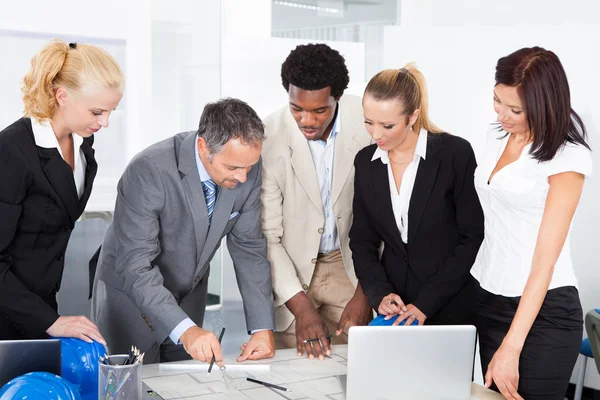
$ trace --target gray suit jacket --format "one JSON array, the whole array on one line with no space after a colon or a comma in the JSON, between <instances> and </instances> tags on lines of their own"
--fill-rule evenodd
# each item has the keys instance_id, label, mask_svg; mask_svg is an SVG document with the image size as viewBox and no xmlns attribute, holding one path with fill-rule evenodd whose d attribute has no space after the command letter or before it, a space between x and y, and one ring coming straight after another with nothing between
<instances>
[{"instance_id":1,"label":"gray suit jacket","mask_svg":"<svg viewBox=\"0 0 600 400\"><path fill-rule=\"evenodd\" d=\"M112 351L127 351L132 344L146 350L156 343L161 344L178 324L188 317L201 327L206 301L206 286L210 261L226 234L229 251L232 257L243 302L248 330L263 329L274 329L272 286L270 265L266 257L266 241L260 226L261 161L247 174L247 181L230 190L219 188L211 225L209 227L205 199L195 159L195 132L185 132L151 146L136 156L127 167L119 183L114 219L104 239L95 280L92 307L92 315Z\"/></svg>"}]
</instances>

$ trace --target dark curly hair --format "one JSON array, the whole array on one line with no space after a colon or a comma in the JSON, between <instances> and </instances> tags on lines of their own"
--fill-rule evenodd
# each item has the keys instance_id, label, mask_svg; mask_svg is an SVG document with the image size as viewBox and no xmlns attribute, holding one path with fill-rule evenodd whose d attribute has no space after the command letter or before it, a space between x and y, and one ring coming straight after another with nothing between
<instances>
[{"instance_id":1,"label":"dark curly hair","mask_svg":"<svg viewBox=\"0 0 600 400\"><path fill-rule=\"evenodd\" d=\"M331 87L331 96L338 100L341 97L349 82L349 74L343 56L337 51L324 44L309 44L305 45L299 45L291 52L282 65L281 74L283 87L288 91L291 84L304 90L319 90L327 87Z\"/></svg>"}]
</instances>

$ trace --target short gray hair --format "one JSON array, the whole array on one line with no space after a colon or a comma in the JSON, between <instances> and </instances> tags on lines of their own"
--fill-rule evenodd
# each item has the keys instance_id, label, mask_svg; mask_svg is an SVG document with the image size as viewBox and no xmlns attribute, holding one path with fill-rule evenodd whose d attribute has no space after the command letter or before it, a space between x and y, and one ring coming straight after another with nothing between
<instances>
[{"instance_id":1,"label":"short gray hair","mask_svg":"<svg viewBox=\"0 0 600 400\"><path fill-rule=\"evenodd\" d=\"M265 138L264 126L261 120L254 110L246 103L238 99L232 98L225 98L216 102L207 104L204 109L201 116L197 133L198 136L204 138L210 155L213 155L220 152L222 148L229 140L239 138L241 142L247 145L256 146L260 145Z\"/></svg>"}]
</instances>

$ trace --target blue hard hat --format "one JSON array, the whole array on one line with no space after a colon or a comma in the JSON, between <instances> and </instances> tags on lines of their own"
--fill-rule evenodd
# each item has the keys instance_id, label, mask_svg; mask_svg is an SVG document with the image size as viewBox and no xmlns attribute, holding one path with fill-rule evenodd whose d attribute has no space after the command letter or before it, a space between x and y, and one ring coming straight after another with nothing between
<instances>
[{"instance_id":1,"label":"blue hard hat","mask_svg":"<svg viewBox=\"0 0 600 400\"><path fill-rule=\"evenodd\" d=\"M45 372L32 372L20 376L13 379L4 385L0 391L0 400L81 400L81 397L76 387L66 380L56 375Z\"/></svg>"},{"instance_id":2,"label":"blue hard hat","mask_svg":"<svg viewBox=\"0 0 600 400\"><path fill-rule=\"evenodd\" d=\"M377 317L372 320L369 324L369 326L391 326L396 319L398 318L398 315L396 315L389 319L390 320L385 320L385 315L378 315ZM405 324L407 320L403 320L399 325L401 326ZM418 321L416 320L410 325L418 325Z\"/></svg>"},{"instance_id":3,"label":"blue hard hat","mask_svg":"<svg viewBox=\"0 0 600 400\"><path fill-rule=\"evenodd\" d=\"M88 343L82 340L74 338L60 338L61 342L62 366L62 377L78 387L79 392L82 396L84 400L91 399L97 399L98 394L98 368L99 358L107 352L104 346L96 342Z\"/></svg>"}]
</instances>

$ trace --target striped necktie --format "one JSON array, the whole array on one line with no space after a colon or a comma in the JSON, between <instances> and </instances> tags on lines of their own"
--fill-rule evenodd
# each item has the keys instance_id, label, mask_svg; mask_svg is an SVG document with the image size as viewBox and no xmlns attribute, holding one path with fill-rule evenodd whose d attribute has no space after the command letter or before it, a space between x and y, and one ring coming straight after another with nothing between
<instances>
[{"instance_id":1,"label":"striped necktie","mask_svg":"<svg viewBox=\"0 0 600 400\"><path fill-rule=\"evenodd\" d=\"M210 223L214 209L216 201L216 184L210 179L202 182L203 189L206 201L207 210L209 221Z\"/></svg>"}]
</instances>

